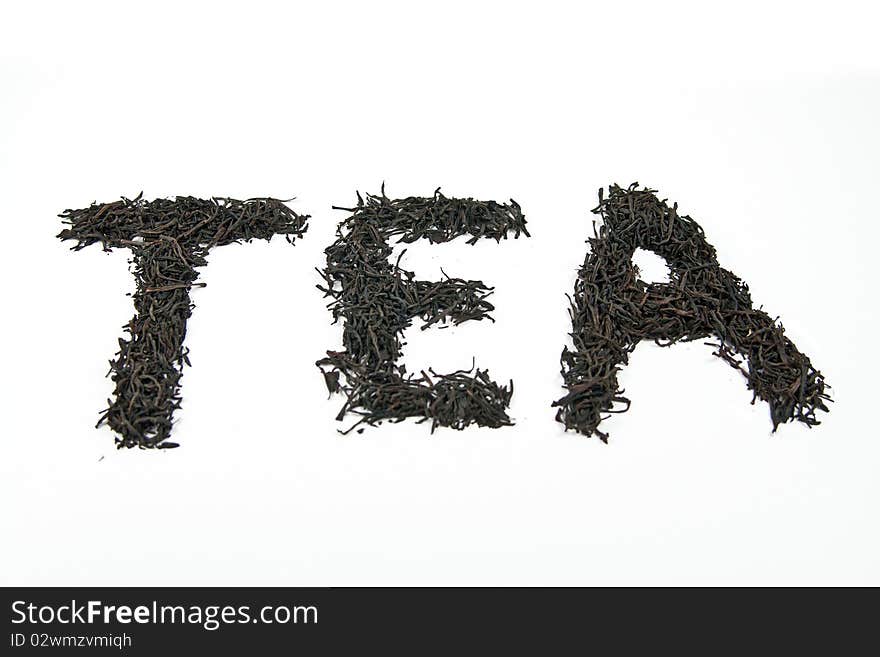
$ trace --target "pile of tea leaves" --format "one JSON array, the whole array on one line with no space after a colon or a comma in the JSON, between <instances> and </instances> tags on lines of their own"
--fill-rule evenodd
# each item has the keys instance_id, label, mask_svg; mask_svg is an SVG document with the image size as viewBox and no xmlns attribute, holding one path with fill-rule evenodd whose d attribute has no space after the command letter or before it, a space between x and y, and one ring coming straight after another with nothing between
<instances>
[{"instance_id":1,"label":"pile of tea leaves","mask_svg":"<svg viewBox=\"0 0 880 657\"><path fill-rule=\"evenodd\" d=\"M626 188L612 184L607 198L599 191L599 206L592 211L601 216L602 224L589 240L590 252L579 272L570 306L574 350L567 347L562 352L562 373L568 393L556 402L558 420L569 429L607 441L608 434L598 428L607 413L625 412L631 404L618 386L618 373L640 341L649 339L662 346L714 336L718 341L714 354L742 373L755 399L768 402L774 432L781 424L795 419L809 426L820 424L815 413L828 410L825 402L829 400L824 377L785 335L783 326L762 310L754 308L747 284L718 264L715 250L706 240L702 228L688 216L679 215L677 205L670 206L656 196L656 191L633 184ZM664 257L670 269L670 283L644 283L631 258L638 247Z\"/></svg>"},{"instance_id":2,"label":"pile of tea leaves","mask_svg":"<svg viewBox=\"0 0 880 657\"><path fill-rule=\"evenodd\" d=\"M489 319L493 306L487 299L493 290L482 281L448 277L438 281L422 281L400 266L403 253L392 263L392 241L407 244L423 238L436 245L466 235L471 246L481 239L505 240L509 233L528 235L525 218L517 202L504 203L445 197L438 188L432 197L387 198L383 185L381 195L359 195L355 208L335 208L351 213L338 227L336 241L326 249L326 268L320 272L325 282L317 287L333 300L328 304L335 321L343 320L343 351L330 351L318 363L330 393L343 393L347 399L336 418L341 421L349 413L360 417L345 433L362 424L374 425L386 420L397 422L409 418L431 422L432 431L439 426L462 429L473 423L494 428L512 424L507 413L514 385L503 386L492 380L486 370L473 368L442 375L430 370L412 376L400 363L403 333L417 316L423 321L422 330L438 323L456 325L466 321Z\"/></svg>"},{"instance_id":3,"label":"pile of tea leaves","mask_svg":"<svg viewBox=\"0 0 880 657\"><path fill-rule=\"evenodd\" d=\"M99 242L106 252L113 248L128 248L132 253L131 265L136 281L136 290L133 296L136 314L124 328L129 337L119 339L119 351L111 362L110 375L115 384L114 394L97 425L107 423L117 435L117 447L168 448L178 446L168 440L172 430L172 415L181 406L180 383L183 364L189 364L188 351L184 346L187 321L193 310L190 291L199 276L197 268L207 264L206 256L213 247L258 239L269 240L273 235L282 234L291 243L306 232L308 215L299 215L281 201L273 198L253 198L242 201L228 198L201 199L188 196L148 201L139 196L65 212L59 215L68 226L57 236L63 240L75 240L74 251Z\"/></svg>"}]
</instances>

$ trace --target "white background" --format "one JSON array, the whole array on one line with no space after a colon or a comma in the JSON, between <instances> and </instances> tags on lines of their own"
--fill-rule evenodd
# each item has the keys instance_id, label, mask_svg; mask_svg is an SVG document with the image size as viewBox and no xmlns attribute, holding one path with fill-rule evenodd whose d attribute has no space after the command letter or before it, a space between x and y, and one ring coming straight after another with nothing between
<instances>
[{"instance_id":1,"label":"white background","mask_svg":"<svg viewBox=\"0 0 880 657\"><path fill-rule=\"evenodd\" d=\"M878 389L876 266L880 84L879 12L868 3L640 3L467 3L9 3L0 12L0 186L2 193L2 458L0 462L0 583L24 585L699 584L880 584ZM563 394L558 361L569 327L566 298L584 256L598 187L635 181L654 187L701 223L724 265L739 275L832 384L835 403L818 428L789 424L773 436L766 404L751 406L744 380L700 342L664 350L643 344L621 376L633 409L606 422L610 445L562 431L549 404ZM416 244L404 261L422 277L440 277L439 269L496 284L497 323L408 333L407 364L447 371L476 361L500 380L515 379L514 428L457 432L408 423L341 438L334 418L342 398L329 399L314 361L340 344L340 326L331 326L315 271L342 215L329 206L353 204L355 190L376 192L384 180L391 196L428 195L440 184L447 194L522 203L533 238L474 246ZM175 435L182 448L168 452L116 451L110 430L92 428L113 387L104 375L132 309L126 252L71 251L56 239L59 211L142 191L149 198L176 194L297 197L292 207L314 215L307 236L293 248L282 240L216 249L204 271L187 340L191 353Z\"/></svg>"}]
</instances>

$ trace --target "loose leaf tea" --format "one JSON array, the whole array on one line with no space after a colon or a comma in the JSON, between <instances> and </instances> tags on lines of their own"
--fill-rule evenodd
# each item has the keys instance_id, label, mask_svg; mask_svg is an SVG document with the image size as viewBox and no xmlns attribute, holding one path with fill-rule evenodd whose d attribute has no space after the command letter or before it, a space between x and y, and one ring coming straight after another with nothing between
<instances>
[{"instance_id":1,"label":"loose leaf tea","mask_svg":"<svg viewBox=\"0 0 880 657\"><path fill-rule=\"evenodd\" d=\"M409 417L432 422L432 432L438 425L462 430L473 422L481 426L496 427L513 424L507 414L514 383L502 387L491 379L487 371L475 368L444 374L423 371L418 375L408 375L404 366L396 362L401 355L403 333L415 317L421 318L423 330L438 323L458 325L465 321L489 319L493 306L487 299L493 289L481 281L447 277L440 281L416 281L414 273L399 267L403 252L394 264L388 260L392 253L391 239L408 244L424 238L434 245L469 234L468 245L482 238L505 240L510 232L528 235L525 217L515 200L507 204L445 197L438 189L432 197L387 198L383 187L380 195L359 196L356 208L336 208L352 213L338 227L336 241L325 250L327 265L321 273L326 285L318 286L332 301L329 305L334 321L343 320L343 351L330 351L318 363L330 393L343 393L347 399L336 419L342 421L348 412L361 417L347 432L364 423L374 425L384 420L401 421Z\"/></svg>"},{"instance_id":2,"label":"loose leaf tea","mask_svg":"<svg viewBox=\"0 0 880 657\"><path fill-rule=\"evenodd\" d=\"M556 419L584 435L596 434L607 443L608 434L597 429L605 413L625 412L631 404L618 385L617 374L641 340L653 340L661 346L713 336L719 340L714 353L743 374L755 399L768 401L774 432L781 423L796 419L810 426L820 424L815 412L829 410L824 402L829 400L823 376L784 334L784 328L762 310L754 309L747 284L718 264L715 250L706 240L700 226L688 216L679 216L677 206L658 199L653 190L632 185L627 188L611 185L607 199L599 192L599 206L592 211L602 217L602 225L589 241L591 250L579 272L570 306L574 351L566 347L562 353L562 373L568 393L552 405L559 407ZM666 259L670 272L670 283L644 283L631 259L637 248L647 249Z\"/></svg>"},{"instance_id":3,"label":"loose leaf tea","mask_svg":"<svg viewBox=\"0 0 880 657\"><path fill-rule=\"evenodd\" d=\"M243 201L226 198L201 199L190 197L144 201L140 195L134 199L126 199L77 210L66 210L60 215L69 226L57 236L63 240L76 240L74 251L99 242L105 251L115 248L129 248L133 255L131 262L136 284L134 299L136 314L124 329L130 337L119 339L120 350L111 362L110 375L115 384L114 396L97 424L107 423L117 435L117 447L167 448L179 446L167 440L171 434L173 412L180 407L180 380L184 363L189 364L188 350L183 346L187 321L193 309L190 292L200 274L196 268L207 264L206 256L213 247L259 239L269 240L273 235L283 234L290 243L306 231L308 215L299 215L278 199L254 198Z\"/></svg>"}]
</instances>

